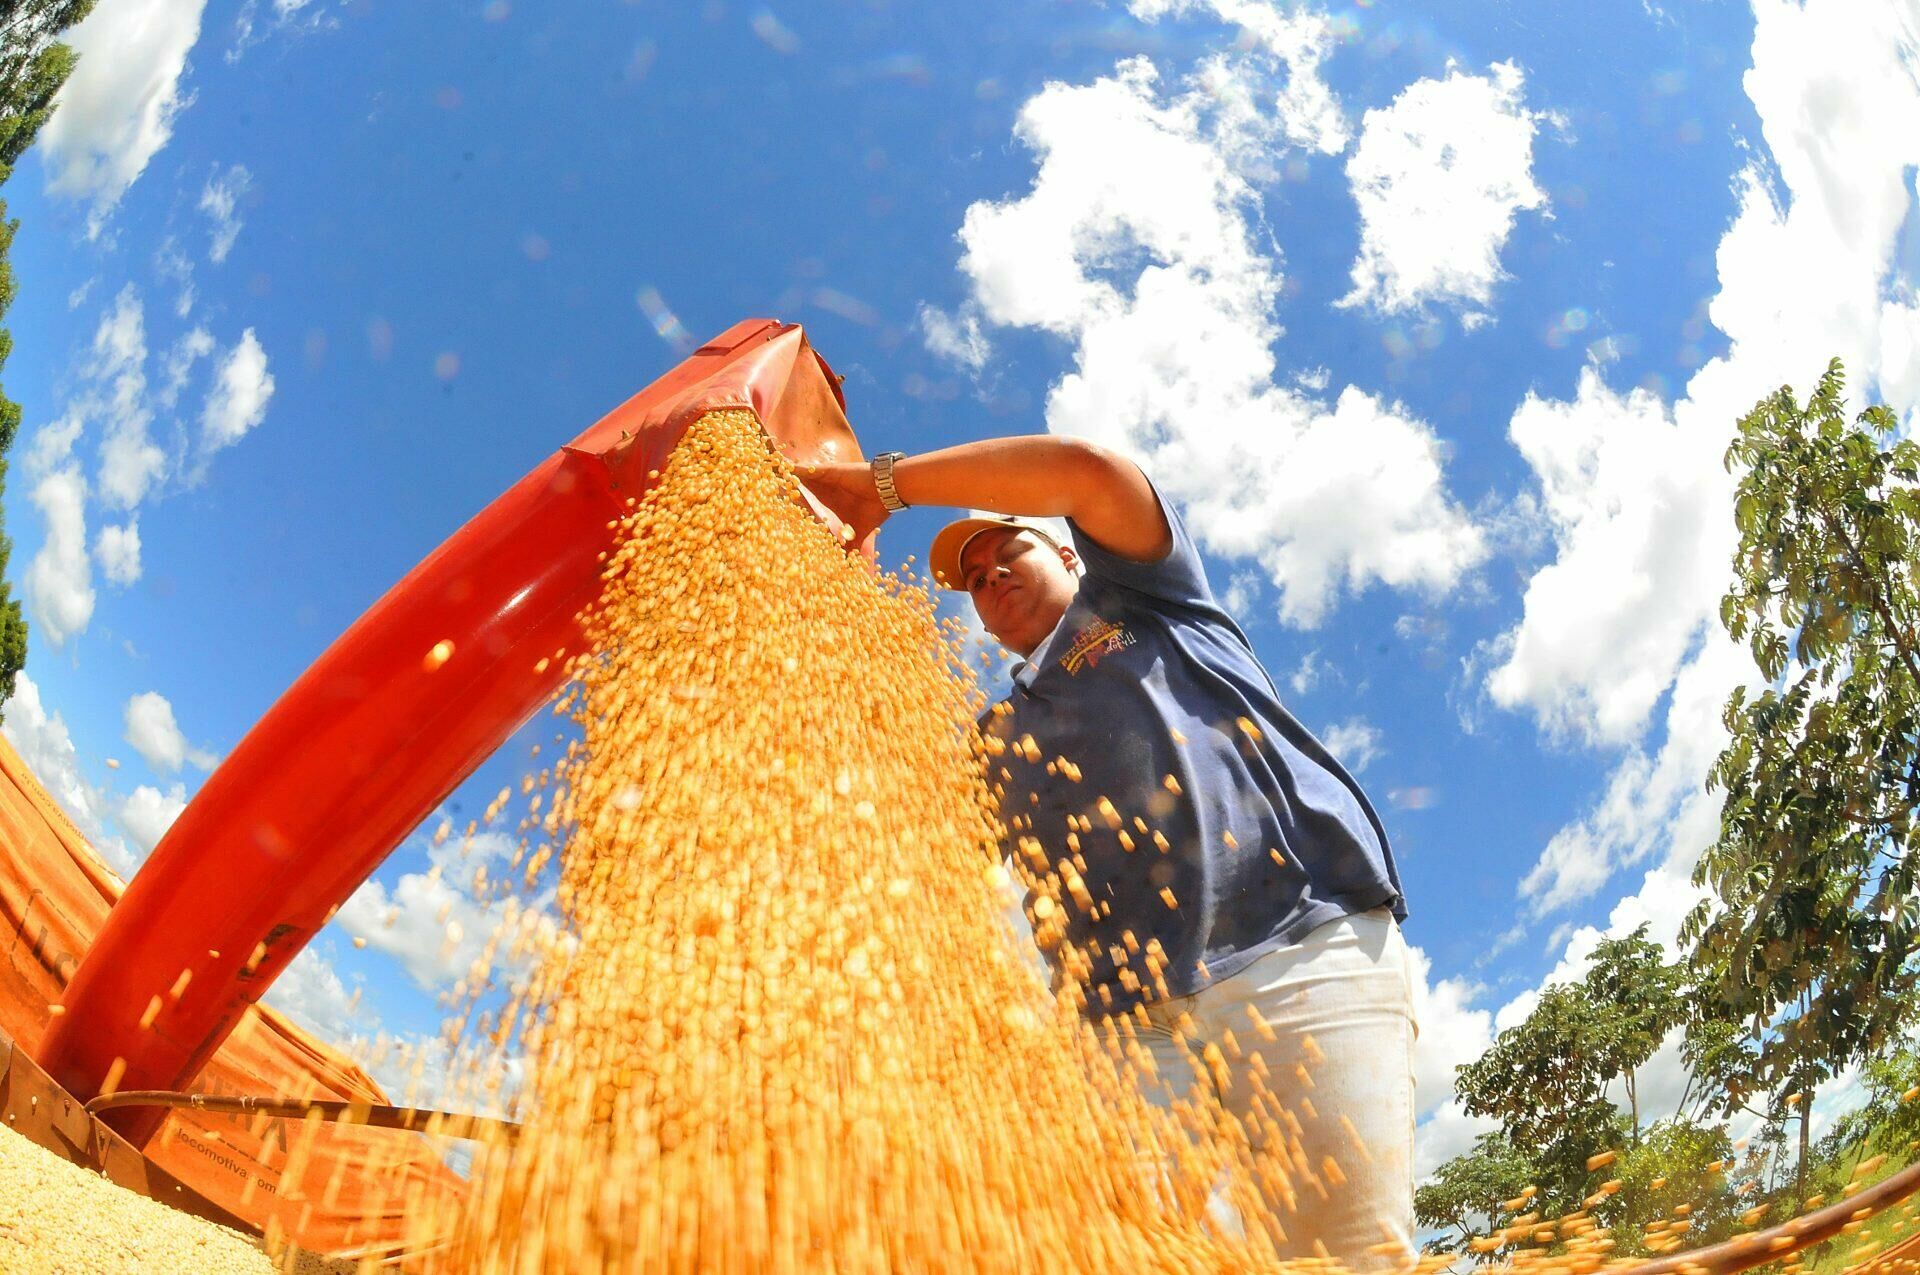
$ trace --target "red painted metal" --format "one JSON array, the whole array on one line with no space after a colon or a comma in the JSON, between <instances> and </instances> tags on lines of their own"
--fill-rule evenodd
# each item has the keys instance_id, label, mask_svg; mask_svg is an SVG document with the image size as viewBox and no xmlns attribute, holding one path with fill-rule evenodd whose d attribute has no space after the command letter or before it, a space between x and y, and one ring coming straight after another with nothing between
<instances>
[{"instance_id":1,"label":"red painted metal","mask_svg":"<svg viewBox=\"0 0 1920 1275\"><path fill-rule=\"evenodd\" d=\"M65 1090L84 1099L98 1095L117 1060L125 1060L116 1089L184 1089L236 1023L341 904L448 793L551 697L562 677L562 660L535 664L579 643L579 614L598 597L599 555L627 498L641 494L691 422L708 409L751 406L782 450L797 459L857 459L837 380L794 325L751 319L730 329L555 453L443 543L336 640L263 717L205 783L125 891L75 973L38 1058ZM137 1146L153 1136L163 1112L133 1108L104 1117ZM426 657L441 642L452 642L451 656L435 669ZM167 995L184 969L192 974L182 996ZM149 1028L140 1023L155 995L162 1000Z\"/></svg>"}]
</instances>

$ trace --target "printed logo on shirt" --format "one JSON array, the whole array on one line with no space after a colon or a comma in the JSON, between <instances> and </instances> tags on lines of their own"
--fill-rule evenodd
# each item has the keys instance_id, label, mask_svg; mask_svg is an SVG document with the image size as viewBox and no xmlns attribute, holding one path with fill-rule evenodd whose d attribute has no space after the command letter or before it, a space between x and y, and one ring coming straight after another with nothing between
<instances>
[{"instance_id":1,"label":"printed logo on shirt","mask_svg":"<svg viewBox=\"0 0 1920 1275\"><path fill-rule=\"evenodd\" d=\"M1135 644L1135 636L1124 626L1114 622L1097 619L1079 631L1070 647L1061 658L1060 663L1070 675L1076 676L1083 668L1094 668L1107 655L1115 653Z\"/></svg>"}]
</instances>

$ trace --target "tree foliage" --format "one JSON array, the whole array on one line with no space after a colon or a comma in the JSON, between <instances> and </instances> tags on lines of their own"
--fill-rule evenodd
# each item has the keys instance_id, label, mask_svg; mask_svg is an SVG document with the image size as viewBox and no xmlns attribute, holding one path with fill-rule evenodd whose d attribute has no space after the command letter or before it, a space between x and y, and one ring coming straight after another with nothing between
<instances>
[{"instance_id":1,"label":"tree foliage","mask_svg":"<svg viewBox=\"0 0 1920 1275\"><path fill-rule=\"evenodd\" d=\"M1637 1142L1641 1114L1636 1073L1685 1016L1685 973L1680 963L1667 961L1659 946L1646 939L1647 928L1644 924L1627 936L1602 941L1595 950L1583 986L1599 1010L1597 1029L1600 1040L1597 1069L1621 1079L1629 1104L1630 1125Z\"/></svg>"},{"instance_id":2,"label":"tree foliage","mask_svg":"<svg viewBox=\"0 0 1920 1275\"><path fill-rule=\"evenodd\" d=\"M1860 1069L1859 1078L1866 1092L1866 1102L1836 1121L1832 1134L1836 1156L1847 1150L1880 1150L1905 1158L1912 1156L1912 1144L1920 1138L1920 1096L1920 1046L1909 1040L1887 1054L1867 1060Z\"/></svg>"},{"instance_id":3,"label":"tree foliage","mask_svg":"<svg viewBox=\"0 0 1920 1275\"><path fill-rule=\"evenodd\" d=\"M1740 1213L1747 1205L1738 1191L1749 1176L1735 1168L1735 1149L1726 1129L1676 1116L1654 1122L1636 1145L1625 1152L1612 1168L1623 1187L1611 1200L1603 1216L1616 1237L1619 1253L1645 1252L1645 1229L1651 1224L1673 1218L1675 1207L1688 1206L1685 1247L1714 1244L1731 1237L1741 1226Z\"/></svg>"},{"instance_id":4,"label":"tree foliage","mask_svg":"<svg viewBox=\"0 0 1920 1275\"><path fill-rule=\"evenodd\" d=\"M1920 522L1920 447L1896 436L1893 413L1879 406L1845 418L1843 369L1836 359L1803 405L1787 387L1764 399L1741 421L1726 464L1739 471L1735 580L1720 613L1730 635L1750 648L1763 690L1735 689L1724 711L1730 739L1709 780L1725 793L1721 832L1696 867L1695 880L1709 891L1684 925L1701 985L1688 1055L1712 1082L1721 1111L1749 1108L1777 1118L1795 1095L1804 1113L1817 1087L1844 1066L1882 1052L1912 1014L1920 920L1912 843L1920 786L1920 595L1916 594L1915 553Z\"/></svg>"},{"instance_id":5,"label":"tree foliage","mask_svg":"<svg viewBox=\"0 0 1920 1275\"><path fill-rule=\"evenodd\" d=\"M1496 1229L1501 1204L1520 1196L1533 1182L1537 1171L1531 1160L1515 1148L1502 1131L1480 1135L1471 1151L1446 1162L1416 1190L1414 1198L1415 1217L1419 1227L1444 1232L1425 1244L1428 1252L1444 1252L1466 1247L1471 1241L1485 1238ZM1492 1250L1474 1254L1478 1261L1493 1260Z\"/></svg>"},{"instance_id":6,"label":"tree foliage","mask_svg":"<svg viewBox=\"0 0 1920 1275\"><path fill-rule=\"evenodd\" d=\"M1689 1204L1687 1246L1710 1243L1806 1199L1808 1186L1839 1189L1865 1146L1903 1154L1920 1143L1920 1049L1902 1033L1920 1006L1920 899L1913 843L1920 771L1920 446L1899 436L1891 412L1873 407L1847 418L1842 365L1834 361L1804 404L1783 388L1743 417L1726 463L1739 474L1735 578L1720 613L1728 633L1751 651L1761 690L1735 689L1724 710L1729 741L1709 780L1725 794L1720 832L1695 871L1706 897L1682 927L1691 951L1685 967L1669 963L1642 932L1601 945L1583 982L1547 988L1531 1015L1458 1073L1457 1093L1468 1112L1497 1118L1502 1129L1441 1170L1422 1193L1421 1223L1454 1228L1463 1238L1502 1233L1499 1199L1527 1169L1537 1190L1524 1203L1549 1218L1577 1207L1612 1228L1622 1254L1642 1246L1645 1226ZM1682 1020L1690 1102L1641 1133L1636 1072ZM1817 1087L1856 1064L1869 1098L1815 1149L1808 1144ZM1742 1111L1762 1119L1739 1168L1724 1130L1703 1118ZM1611 1195L1594 1188L1584 1156L1622 1143ZM1623 1122L1606 1095L1618 1079L1633 1115Z\"/></svg>"},{"instance_id":7,"label":"tree foliage","mask_svg":"<svg viewBox=\"0 0 1920 1275\"><path fill-rule=\"evenodd\" d=\"M1531 1169L1535 1203L1547 1217L1586 1208L1598 1215L1619 1210L1619 1202L1589 1203L1595 1179L1586 1166L1590 1155L1638 1143L1638 1096L1634 1075L1682 1018L1682 969L1666 960L1642 928L1627 936L1600 944L1581 982L1548 986L1525 1021L1501 1033L1483 1057L1458 1069L1455 1090L1466 1112L1500 1121L1499 1142L1482 1141L1474 1151L1442 1168L1441 1177L1453 1190L1490 1176L1497 1181L1511 1166L1505 1159L1483 1166L1473 1161L1508 1149ZM1628 1095L1632 1115L1623 1115L1607 1093L1619 1081ZM1443 1192L1430 1202L1436 1214L1449 1197ZM1457 1208L1452 1219L1440 1224L1462 1226Z\"/></svg>"}]
</instances>

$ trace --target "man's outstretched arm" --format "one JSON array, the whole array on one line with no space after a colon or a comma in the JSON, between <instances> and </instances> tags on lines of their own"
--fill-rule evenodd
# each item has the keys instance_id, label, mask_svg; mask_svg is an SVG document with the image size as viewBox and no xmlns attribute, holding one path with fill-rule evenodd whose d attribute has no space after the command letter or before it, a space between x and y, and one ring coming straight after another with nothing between
<instances>
[{"instance_id":1,"label":"man's outstretched arm","mask_svg":"<svg viewBox=\"0 0 1920 1275\"><path fill-rule=\"evenodd\" d=\"M973 508L1026 517L1069 517L1103 549L1133 561L1158 561L1171 549L1172 535L1152 488L1137 464L1110 450L1079 439L1042 435L981 440L901 459L892 469L896 493L905 504ZM887 518L867 461L798 467L800 479L862 538Z\"/></svg>"}]
</instances>

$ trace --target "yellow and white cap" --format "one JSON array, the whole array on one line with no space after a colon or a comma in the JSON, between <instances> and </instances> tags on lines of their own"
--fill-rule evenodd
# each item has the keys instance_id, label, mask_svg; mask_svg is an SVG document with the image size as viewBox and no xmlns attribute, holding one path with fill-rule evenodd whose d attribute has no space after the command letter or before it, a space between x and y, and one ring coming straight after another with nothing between
<instances>
[{"instance_id":1,"label":"yellow and white cap","mask_svg":"<svg viewBox=\"0 0 1920 1275\"><path fill-rule=\"evenodd\" d=\"M947 525L935 536L928 554L928 562L935 581L942 588L959 591L965 589L959 564L966 546L977 536L987 531L1011 528L1031 532L1056 549L1063 547L1057 531L1035 520L1001 515L983 515L960 519Z\"/></svg>"}]
</instances>

